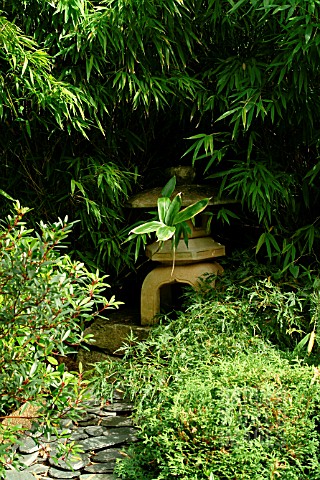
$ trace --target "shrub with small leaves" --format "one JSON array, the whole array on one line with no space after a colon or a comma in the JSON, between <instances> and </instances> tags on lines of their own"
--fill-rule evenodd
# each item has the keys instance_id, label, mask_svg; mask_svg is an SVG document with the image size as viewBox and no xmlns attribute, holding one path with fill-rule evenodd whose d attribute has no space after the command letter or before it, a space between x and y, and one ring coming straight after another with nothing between
<instances>
[{"instance_id":1,"label":"shrub with small leaves","mask_svg":"<svg viewBox=\"0 0 320 480\"><path fill-rule=\"evenodd\" d=\"M86 386L81 373L71 373L57 359L75 351L84 338L83 327L85 322L100 314L106 309L119 306L113 296L108 303L102 292L109 286L105 281L105 277L99 277L99 272L90 273L82 263L72 261L69 256L60 252L72 225L67 225L67 219L51 224L40 223L38 232L27 228L24 218L28 212L28 208L21 208L17 201L13 214L0 225L0 344L0 418L8 417L15 410L28 404L36 407L37 413L34 421L38 430L45 431L57 425L64 415L75 416ZM22 428L5 423L0 425L0 474L5 465L14 462L11 446Z\"/></svg>"}]
</instances>

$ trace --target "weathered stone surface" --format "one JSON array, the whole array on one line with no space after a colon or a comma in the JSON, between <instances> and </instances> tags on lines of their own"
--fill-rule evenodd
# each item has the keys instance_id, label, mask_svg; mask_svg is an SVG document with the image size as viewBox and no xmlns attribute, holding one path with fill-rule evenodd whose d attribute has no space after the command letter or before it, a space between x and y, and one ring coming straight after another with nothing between
<instances>
[{"instance_id":1,"label":"weathered stone surface","mask_svg":"<svg viewBox=\"0 0 320 480\"><path fill-rule=\"evenodd\" d=\"M119 449L113 448L109 448L99 452L92 457L92 459L95 463L100 462L104 463L113 462L117 459L119 458L123 458L123 454L122 453Z\"/></svg>"},{"instance_id":2,"label":"weathered stone surface","mask_svg":"<svg viewBox=\"0 0 320 480\"><path fill-rule=\"evenodd\" d=\"M134 434L135 433L135 429L133 428L127 427L124 427L120 428L109 428L106 433L105 435L107 438L111 438L118 443L124 443L128 441Z\"/></svg>"},{"instance_id":3,"label":"weathered stone surface","mask_svg":"<svg viewBox=\"0 0 320 480\"><path fill-rule=\"evenodd\" d=\"M26 437L22 442L19 447L19 451L24 454L30 454L38 451L39 449L39 442L37 443L34 439L30 437Z\"/></svg>"},{"instance_id":4,"label":"weathered stone surface","mask_svg":"<svg viewBox=\"0 0 320 480\"><path fill-rule=\"evenodd\" d=\"M21 465L18 470L8 471L5 480L21 480L50 479L99 480L119 480L113 473L117 458L122 458L121 446L135 440L136 429L132 425L132 420L124 415L133 409L132 404L122 400L122 393L120 392L115 395L118 401L112 404L108 402L102 404L92 396L87 404L92 411L86 414L79 422L84 424L64 422L65 428L72 427L71 438L67 439L63 438L57 439L53 436L44 440L42 436L38 437L39 445L29 434L20 440L18 447L27 452L32 452L24 454L17 450ZM75 441L79 447L83 449L85 453L76 454L66 459L57 457L59 442ZM109 422L108 425L100 425L104 421ZM113 410L108 412L104 409ZM36 448L36 452L31 451Z\"/></svg>"},{"instance_id":5,"label":"weathered stone surface","mask_svg":"<svg viewBox=\"0 0 320 480\"><path fill-rule=\"evenodd\" d=\"M107 412L100 409L98 409L100 410L96 412L96 416L97 415L101 417L114 417L116 414L116 412ZM89 413L89 410L88 411Z\"/></svg>"},{"instance_id":6,"label":"weathered stone surface","mask_svg":"<svg viewBox=\"0 0 320 480\"><path fill-rule=\"evenodd\" d=\"M141 325L151 325L157 322L156 315L160 313L160 292L162 288L176 282L188 284L197 289L201 283L201 276L202 276L208 273L217 275L223 271L223 268L217 263L202 262L192 264L175 266L173 271L171 265L166 266L164 265L158 266L149 273L144 280L141 291Z\"/></svg>"},{"instance_id":7,"label":"weathered stone surface","mask_svg":"<svg viewBox=\"0 0 320 480\"><path fill-rule=\"evenodd\" d=\"M122 345L124 341L126 341L132 331L134 336L140 340L146 339L149 333L149 328L126 323L111 323L108 319L100 318L93 322L93 324L85 330L84 335L93 335L94 342L94 346L104 350L104 352L113 355L121 355L121 352L117 351ZM85 356L87 362L87 355L81 354Z\"/></svg>"},{"instance_id":8,"label":"weathered stone surface","mask_svg":"<svg viewBox=\"0 0 320 480\"><path fill-rule=\"evenodd\" d=\"M25 466L23 467L27 467L31 465L38 459L39 453L38 451L37 451L30 454L26 454L24 455L22 454L18 456L18 459L21 464Z\"/></svg>"},{"instance_id":9,"label":"weathered stone surface","mask_svg":"<svg viewBox=\"0 0 320 480\"><path fill-rule=\"evenodd\" d=\"M76 471L81 469L89 463L89 457L88 455L80 454L76 454L78 455L73 455L68 458L69 459L63 460L59 458L56 463L52 458L49 458L49 463L54 467L60 468L67 471L71 471L75 470Z\"/></svg>"},{"instance_id":10,"label":"weathered stone surface","mask_svg":"<svg viewBox=\"0 0 320 480\"><path fill-rule=\"evenodd\" d=\"M204 185L183 185L179 186L174 190L173 195L182 192L182 206L188 206L200 200L210 197L209 205L217 205L234 203L238 203L238 201L230 198L221 198L217 197L217 193L212 186ZM161 196L162 187L157 187L146 191L143 191L129 198L126 203L126 206L130 208L145 208L156 207L158 198Z\"/></svg>"},{"instance_id":11,"label":"weathered stone surface","mask_svg":"<svg viewBox=\"0 0 320 480\"><path fill-rule=\"evenodd\" d=\"M115 465L115 462L111 462L109 463L98 463L87 466L84 468L84 472L87 473L112 473Z\"/></svg>"},{"instance_id":12,"label":"weathered stone surface","mask_svg":"<svg viewBox=\"0 0 320 480\"><path fill-rule=\"evenodd\" d=\"M111 417L103 418L101 422L101 426L110 427L128 427L133 426L133 422L132 422L131 418L126 417L122 416L115 416Z\"/></svg>"},{"instance_id":13,"label":"weathered stone surface","mask_svg":"<svg viewBox=\"0 0 320 480\"><path fill-rule=\"evenodd\" d=\"M117 435L112 435L96 437L90 437L86 439L80 441L79 444L85 452L97 450L101 450L101 449L123 443L128 439L128 433L121 434L121 432Z\"/></svg>"},{"instance_id":14,"label":"weathered stone surface","mask_svg":"<svg viewBox=\"0 0 320 480\"><path fill-rule=\"evenodd\" d=\"M48 472L48 473L50 476L50 477L58 479L69 479L78 478L79 476L79 472L73 472L61 470L53 467L51 467ZM31 479L34 480L34 477Z\"/></svg>"},{"instance_id":15,"label":"weathered stone surface","mask_svg":"<svg viewBox=\"0 0 320 480\"><path fill-rule=\"evenodd\" d=\"M60 429L66 430L67 429L72 429L74 425L74 422L72 420L65 418L67 419L61 419L60 422Z\"/></svg>"},{"instance_id":16,"label":"weathered stone surface","mask_svg":"<svg viewBox=\"0 0 320 480\"><path fill-rule=\"evenodd\" d=\"M107 430L108 429L102 426L88 426L90 427L86 427L85 432L90 436L103 436Z\"/></svg>"},{"instance_id":17,"label":"weathered stone surface","mask_svg":"<svg viewBox=\"0 0 320 480\"><path fill-rule=\"evenodd\" d=\"M9 471L7 472L6 473L5 480L35 480L35 478L32 474L25 471L20 472L14 471ZM105 480L103 479L98 479L101 480ZM105 479L108 480L110 479Z\"/></svg>"},{"instance_id":18,"label":"weathered stone surface","mask_svg":"<svg viewBox=\"0 0 320 480\"><path fill-rule=\"evenodd\" d=\"M84 417L80 420L78 422L79 425L83 427L96 425L100 422L100 418L93 414L91 414Z\"/></svg>"},{"instance_id":19,"label":"weathered stone surface","mask_svg":"<svg viewBox=\"0 0 320 480\"><path fill-rule=\"evenodd\" d=\"M95 363L107 360L110 356L102 352L92 350L92 351L85 350L80 348L77 357L78 362L81 362L83 366L83 370L86 371L92 370L93 367Z\"/></svg>"},{"instance_id":20,"label":"weathered stone surface","mask_svg":"<svg viewBox=\"0 0 320 480\"><path fill-rule=\"evenodd\" d=\"M80 480L118 480L119 478L112 474L84 474L80 476Z\"/></svg>"},{"instance_id":21,"label":"weathered stone surface","mask_svg":"<svg viewBox=\"0 0 320 480\"><path fill-rule=\"evenodd\" d=\"M85 428L88 428L86 427L77 427L79 428L75 429L69 437L69 440L72 441L76 441L88 438L88 434L85 433Z\"/></svg>"},{"instance_id":22,"label":"weathered stone surface","mask_svg":"<svg viewBox=\"0 0 320 480\"><path fill-rule=\"evenodd\" d=\"M31 466L26 470L28 473L32 473L36 475L47 474L48 470L49 470L49 466L39 463L38 463Z\"/></svg>"},{"instance_id":23,"label":"weathered stone surface","mask_svg":"<svg viewBox=\"0 0 320 480\"><path fill-rule=\"evenodd\" d=\"M116 402L108 404L107 404L101 408L105 411L114 412L129 413L133 411L134 405L132 404L127 403L123 402Z\"/></svg>"}]
</instances>

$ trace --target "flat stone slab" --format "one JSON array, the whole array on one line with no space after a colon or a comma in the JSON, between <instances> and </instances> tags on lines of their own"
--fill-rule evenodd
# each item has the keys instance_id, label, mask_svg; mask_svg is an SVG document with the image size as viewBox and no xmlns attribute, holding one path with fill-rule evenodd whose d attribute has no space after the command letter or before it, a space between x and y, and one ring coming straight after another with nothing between
<instances>
[{"instance_id":1,"label":"flat stone slab","mask_svg":"<svg viewBox=\"0 0 320 480\"><path fill-rule=\"evenodd\" d=\"M30 473L24 471L20 472L14 471L9 471L7 472L6 473L5 480L35 480L35 476ZM103 479L98 479L101 480L105 480Z\"/></svg>"},{"instance_id":2,"label":"flat stone slab","mask_svg":"<svg viewBox=\"0 0 320 480\"><path fill-rule=\"evenodd\" d=\"M7 470L4 480L36 480L54 479L61 480L65 479L84 480L121 480L113 474L117 459L121 459L124 455L121 451L122 446L134 441L137 430L133 425L132 419L126 415L134 409L131 403L122 400L121 391L114 403L96 401L93 393L83 416L78 422L72 422L67 419L63 421L63 427L68 430L69 437L64 436L58 439L53 435L45 437L29 433L22 438L16 448L17 453L20 464L16 470ZM58 448L60 443L68 445L76 444L82 451L67 458L63 456L57 458L59 450Z\"/></svg>"},{"instance_id":3,"label":"flat stone slab","mask_svg":"<svg viewBox=\"0 0 320 480\"><path fill-rule=\"evenodd\" d=\"M112 474L84 474L80 476L80 480L118 480L119 478Z\"/></svg>"},{"instance_id":4,"label":"flat stone slab","mask_svg":"<svg viewBox=\"0 0 320 480\"><path fill-rule=\"evenodd\" d=\"M51 467L48 472L48 473L50 476L50 477L58 479L69 479L78 478L79 476L79 472L74 472L66 471L58 469ZM32 480L34 480L34 477L32 477Z\"/></svg>"},{"instance_id":5,"label":"flat stone slab","mask_svg":"<svg viewBox=\"0 0 320 480\"><path fill-rule=\"evenodd\" d=\"M107 430L107 428L103 426L90 426L85 428L85 433L89 435L90 436L102 436L106 434Z\"/></svg>"},{"instance_id":6,"label":"flat stone slab","mask_svg":"<svg viewBox=\"0 0 320 480\"><path fill-rule=\"evenodd\" d=\"M112 412L131 413L135 405L123 402L114 402L116 403L106 405L102 407L103 411Z\"/></svg>"},{"instance_id":7,"label":"flat stone slab","mask_svg":"<svg viewBox=\"0 0 320 480\"><path fill-rule=\"evenodd\" d=\"M39 463L38 463L31 466L27 469L27 472L33 473L36 475L47 474L48 471L50 467L46 465Z\"/></svg>"},{"instance_id":8,"label":"flat stone slab","mask_svg":"<svg viewBox=\"0 0 320 480\"><path fill-rule=\"evenodd\" d=\"M99 452L95 455L92 457L93 462L104 462L102 463L112 462L119 458L123 458L123 455L120 450L116 449L110 448Z\"/></svg>"},{"instance_id":9,"label":"flat stone slab","mask_svg":"<svg viewBox=\"0 0 320 480\"><path fill-rule=\"evenodd\" d=\"M98 463L90 465L85 467L84 472L87 473L112 473L115 465L115 462L109 463Z\"/></svg>"},{"instance_id":10,"label":"flat stone slab","mask_svg":"<svg viewBox=\"0 0 320 480\"><path fill-rule=\"evenodd\" d=\"M129 427L133 426L133 422L132 422L131 418L120 416L114 416L107 418L103 418L101 422L101 426L108 427Z\"/></svg>"},{"instance_id":11,"label":"flat stone slab","mask_svg":"<svg viewBox=\"0 0 320 480\"><path fill-rule=\"evenodd\" d=\"M38 451L39 449L39 442L37 443L33 438L29 437L25 438L19 447L19 451L24 454L30 454Z\"/></svg>"},{"instance_id":12,"label":"flat stone slab","mask_svg":"<svg viewBox=\"0 0 320 480\"><path fill-rule=\"evenodd\" d=\"M51 458L49 458L49 464L53 466L54 467L60 468L67 471L76 471L81 469L86 466L89 462L89 457L88 455L80 454L76 454L78 455L73 455L69 458L65 460L63 460L59 458L57 462L56 462Z\"/></svg>"},{"instance_id":13,"label":"flat stone slab","mask_svg":"<svg viewBox=\"0 0 320 480\"><path fill-rule=\"evenodd\" d=\"M85 439L79 442L79 444L84 451L85 452L99 450L119 444L126 442L128 438L128 434L123 434L119 433L118 435L111 435L111 434L107 436L93 437Z\"/></svg>"},{"instance_id":14,"label":"flat stone slab","mask_svg":"<svg viewBox=\"0 0 320 480\"><path fill-rule=\"evenodd\" d=\"M37 451L30 454L22 454L18 456L18 461L24 465L24 467L28 467L32 465L38 458L39 454L38 451Z\"/></svg>"}]
</instances>

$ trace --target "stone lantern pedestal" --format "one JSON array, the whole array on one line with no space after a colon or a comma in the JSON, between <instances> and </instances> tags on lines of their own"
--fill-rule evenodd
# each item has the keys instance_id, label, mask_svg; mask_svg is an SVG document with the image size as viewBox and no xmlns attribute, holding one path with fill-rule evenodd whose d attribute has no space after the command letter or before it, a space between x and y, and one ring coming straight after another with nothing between
<instances>
[{"instance_id":1,"label":"stone lantern pedestal","mask_svg":"<svg viewBox=\"0 0 320 480\"><path fill-rule=\"evenodd\" d=\"M149 325L154 323L156 315L160 313L161 291L165 294L166 299L171 299L171 293L170 286L175 283L181 283L190 285L196 289L200 284L202 276L208 274L217 274L222 273L223 269L218 263L209 261L217 257L225 255L225 247L211 238L209 233L204 226L198 228L193 226L192 222L188 222L191 230L188 241L188 247L182 238L179 242L177 248L173 251L171 239L169 240L160 247L158 241L146 247L146 255L153 261L161 262L146 277L143 283L141 291L141 325Z\"/></svg>"},{"instance_id":2,"label":"stone lantern pedestal","mask_svg":"<svg viewBox=\"0 0 320 480\"><path fill-rule=\"evenodd\" d=\"M146 277L143 283L141 291L141 325L151 325L156 323L156 315L160 313L161 291L165 290L167 296L170 295L170 286L175 283L189 284L195 288L199 287L200 279L204 274L222 274L223 268L213 260L217 257L225 255L225 247L219 243L214 241L206 229L204 220L201 226L197 227L190 223L191 232L187 247L182 239L180 241L175 251L173 251L171 240L167 241L161 247L157 241L146 247L146 254L151 260L159 263ZM172 195L182 191L182 207L188 206L204 198L212 197L208 205L219 205L235 202L229 199L216 199L211 187L195 185L180 185ZM161 195L161 188L154 189L142 192L129 199L127 206L133 208L148 208L157 206L157 200ZM205 214L201 218L206 219Z\"/></svg>"}]
</instances>

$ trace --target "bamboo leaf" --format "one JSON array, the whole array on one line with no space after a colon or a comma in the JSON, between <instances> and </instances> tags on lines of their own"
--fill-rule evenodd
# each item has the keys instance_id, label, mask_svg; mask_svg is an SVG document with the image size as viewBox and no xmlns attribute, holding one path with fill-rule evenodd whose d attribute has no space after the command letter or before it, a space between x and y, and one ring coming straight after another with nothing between
<instances>
[{"instance_id":1,"label":"bamboo leaf","mask_svg":"<svg viewBox=\"0 0 320 480\"><path fill-rule=\"evenodd\" d=\"M175 217L179 211L181 207L182 202L181 199L181 193L178 193L173 199L169 208L167 211L165 218L165 222L164 223L169 226L172 226Z\"/></svg>"},{"instance_id":2,"label":"bamboo leaf","mask_svg":"<svg viewBox=\"0 0 320 480\"><path fill-rule=\"evenodd\" d=\"M162 189L161 194L164 197L170 197L172 194L175 188L176 184L176 176L173 176Z\"/></svg>"},{"instance_id":3,"label":"bamboo leaf","mask_svg":"<svg viewBox=\"0 0 320 480\"><path fill-rule=\"evenodd\" d=\"M191 219L192 218L196 215L198 214L206 208L210 200L210 198L205 198L189 206L177 213L173 220L173 225L184 222Z\"/></svg>"},{"instance_id":4,"label":"bamboo leaf","mask_svg":"<svg viewBox=\"0 0 320 480\"><path fill-rule=\"evenodd\" d=\"M145 234L149 233L156 232L158 228L165 226L162 222L156 221L152 221L143 224L137 227L136 227L129 232L129 234L134 234L138 235Z\"/></svg>"},{"instance_id":5,"label":"bamboo leaf","mask_svg":"<svg viewBox=\"0 0 320 480\"><path fill-rule=\"evenodd\" d=\"M170 198L166 197L161 197L157 199L158 210L158 214L160 222L167 224L166 220L166 216L171 204Z\"/></svg>"},{"instance_id":6,"label":"bamboo leaf","mask_svg":"<svg viewBox=\"0 0 320 480\"><path fill-rule=\"evenodd\" d=\"M156 232L157 240L160 241L166 241L173 237L175 233L175 227L169 226L161 226L163 227L159 227Z\"/></svg>"}]
</instances>

